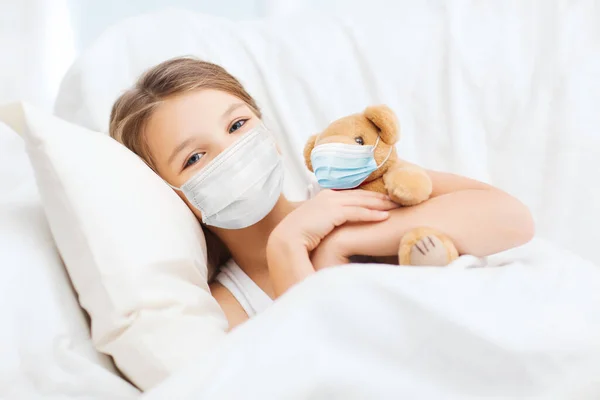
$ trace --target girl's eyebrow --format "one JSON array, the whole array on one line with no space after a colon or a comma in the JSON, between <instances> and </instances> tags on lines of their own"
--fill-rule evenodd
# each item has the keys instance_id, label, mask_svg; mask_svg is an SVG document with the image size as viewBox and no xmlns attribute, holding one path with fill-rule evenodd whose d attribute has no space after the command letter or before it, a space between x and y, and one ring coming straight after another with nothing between
<instances>
[{"instance_id":1,"label":"girl's eyebrow","mask_svg":"<svg viewBox=\"0 0 600 400\"><path fill-rule=\"evenodd\" d=\"M195 137L189 137L178 145L173 151L168 159L167 164L171 164L177 155L189 145L194 141ZM222 115L221 118L225 122L233 112L239 108L246 106L245 102L237 102L230 105Z\"/></svg>"},{"instance_id":2,"label":"girl's eyebrow","mask_svg":"<svg viewBox=\"0 0 600 400\"><path fill-rule=\"evenodd\" d=\"M222 114L221 118L225 123L228 118L237 108L244 107L246 104L242 102L238 102L230 105L224 113Z\"/></svg>"},{"instance_id":3,"label":"girl's eyebrow","mask_svg":"<svg viewBox=\"0 0 600 400\"><path fill-rule=\"evenodd\" d=\"M183 150L195 140L195 138L193 137L189 137L178 145L173 151L168 160L168 164L171 164L175 157Z\"/></svg>"}]
</instances>

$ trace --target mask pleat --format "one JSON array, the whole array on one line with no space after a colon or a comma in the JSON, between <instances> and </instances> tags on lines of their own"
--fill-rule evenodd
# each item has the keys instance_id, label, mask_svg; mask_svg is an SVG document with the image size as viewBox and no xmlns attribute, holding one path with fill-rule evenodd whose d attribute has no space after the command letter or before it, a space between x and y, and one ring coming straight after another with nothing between
<instances>
[{"instance_id":1,"label":"mask pleat","mask_svg":"<svg viewBox=\"0 0 600 400\"><path fill-rule=\"evenodd\" d=\"M283 181L283 167L271 133L262 124L247 133L220 154L205 167L188 180L181 188L188 201L201 212L204 224L230 229L240 229L251 225L263 218L272 208L280 195Z\"/></svg>"},{"instance_id":2,"label":"mask pleat","mask_svg":"<svg viewBox=\"0 0 600 400\"><path fill-rule=\"evenodd\" d=\"M333 143L316 146L311 153L311 163L318 182L321 187L333 189L350 189L358 186L367 179L370 174L378 168L373 154L374 146L361 146Z\"/></svg>"}]
</instances>

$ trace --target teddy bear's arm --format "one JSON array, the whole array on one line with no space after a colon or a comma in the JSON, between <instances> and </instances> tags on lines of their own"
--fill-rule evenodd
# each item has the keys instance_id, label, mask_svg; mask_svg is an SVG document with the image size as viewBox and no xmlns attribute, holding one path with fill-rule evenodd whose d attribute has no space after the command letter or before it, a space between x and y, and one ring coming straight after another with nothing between
<instances>
[{"instance_id":1,"label":"teddy bear's arm","mask_svg":"<svg viewBox=\"0 0 600 400\"><path fill-rule=\"evenodd\" d=\"M432 192L432 183L431 179L425 170L417 166L398 161L386 171L383 177L385 187L392 200L403 206L410 206L418 204L428 199Z\"/></svg>"}]
</instances>

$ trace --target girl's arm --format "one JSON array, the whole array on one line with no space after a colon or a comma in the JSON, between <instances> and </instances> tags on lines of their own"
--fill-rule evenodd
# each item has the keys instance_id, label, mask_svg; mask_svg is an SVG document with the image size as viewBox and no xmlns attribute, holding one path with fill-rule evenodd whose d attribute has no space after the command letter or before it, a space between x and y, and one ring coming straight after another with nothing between
<instances>
[{"instance_id":1,"label":"girl's arm","mask_svg":"<svg viewBox=\"0 0 600 400\"><path fill-rule=\"evenodd\" d=\"M228 321L229 329L227 330L231 330L249 319L245 311L241 305L229 290L217 282L212 282L210 286L211 293L223 311Z\"/></svg>"},{"instance_id":2,"label":"girl's arm","mask_svg":"<svg viewBox=\"0 0 600 400\"><path fill-rule=\"evenodd\" d=\"M397 205L381 194L362 190L341 192L326 190L321 192L314 198L304 203L289 214L280 222L270 234L266 250L269 273L276 298L293 286L315 272L309 255L334 229L349 222L375 222L382 221L389 217L388 209L396 209Z\"/></svg>"},{"instance_id":3,"label":"girl's arm","mask_svg":"<svg viewBox=\"0 0 600 400\"><path fill-rule=\"evenodd\" d=\"M270 234L266 250L267 261L270 279L275 293L275 297L278 297L290 288L316 272L309 257L310 252L316 248L324 237L330 234L335 228L348 222L370 222L381 221L389 217L388 210L398 208L386 195L362 190L339 193L325 190L312 199L305 202L285 217ZM222 308L229 323L230 330L247 320L248 316L233 295L223 286L215 281L210 287L213 296Z\"/></svg>"},{"instance_id":4,"label":"girl's arm","mask_svg":"<svg viewBox=\"0 0 600 400\"><path fill-rule=\"evenodd\" d=\"M485 256L524 244L533 238L534 224L528 208L518 200L504 192L486 184L453 174L433 171L428 171L433 183L433 193L429 200L416 206L401 208L390 211L390 217L383 222L352 224L346 224L329 235L314 253L312 259L316 269L346 261L349 255L388 256L397 254L401 239L406 232L418 227L431 227L448 235L454 242L459 254L469 254L477 256Z\"/></svg>"}]
</instances>

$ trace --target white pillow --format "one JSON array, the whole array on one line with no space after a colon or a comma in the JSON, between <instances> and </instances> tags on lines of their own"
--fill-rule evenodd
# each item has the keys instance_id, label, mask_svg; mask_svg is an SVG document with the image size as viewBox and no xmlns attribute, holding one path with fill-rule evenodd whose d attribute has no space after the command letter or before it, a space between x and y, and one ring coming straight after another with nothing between
<instances>
[{"instance_id":1,"label":"white pillow","mask_svg":"<svg viewBox=\"0 0 600 400\"><path fill-rule=\"evenodd\" d=\"M228 323L218 304L210 294L207 281L206 246L200 224L179 197L134 154L105 134L94 132L45 114L24 103L0 108L0 117L24 136L44 207L52 232L78 295L81 306L90 314L92 322L92 340L98 350L112 356L117 366L134 384L145 390L157 384L175 369L211 348L225 335Z\"/></svg>"},{"instance_id":2,"label":"white pillow","mask_svg":"<svg viewBox=\"0 0 600 400\"><path fill-rule=\"evenodd\" d=\"M17 133L0 122L0 291L3 300L0 304L0 318L2 325L0 338L0 398L35 398L52 396L59 392L89 399L123 398L139 392L118 376L110 358L96 352L90 338L88 322L80 307L52 237L41 203L23 140Z\"/></svg>"}]
</instances>

